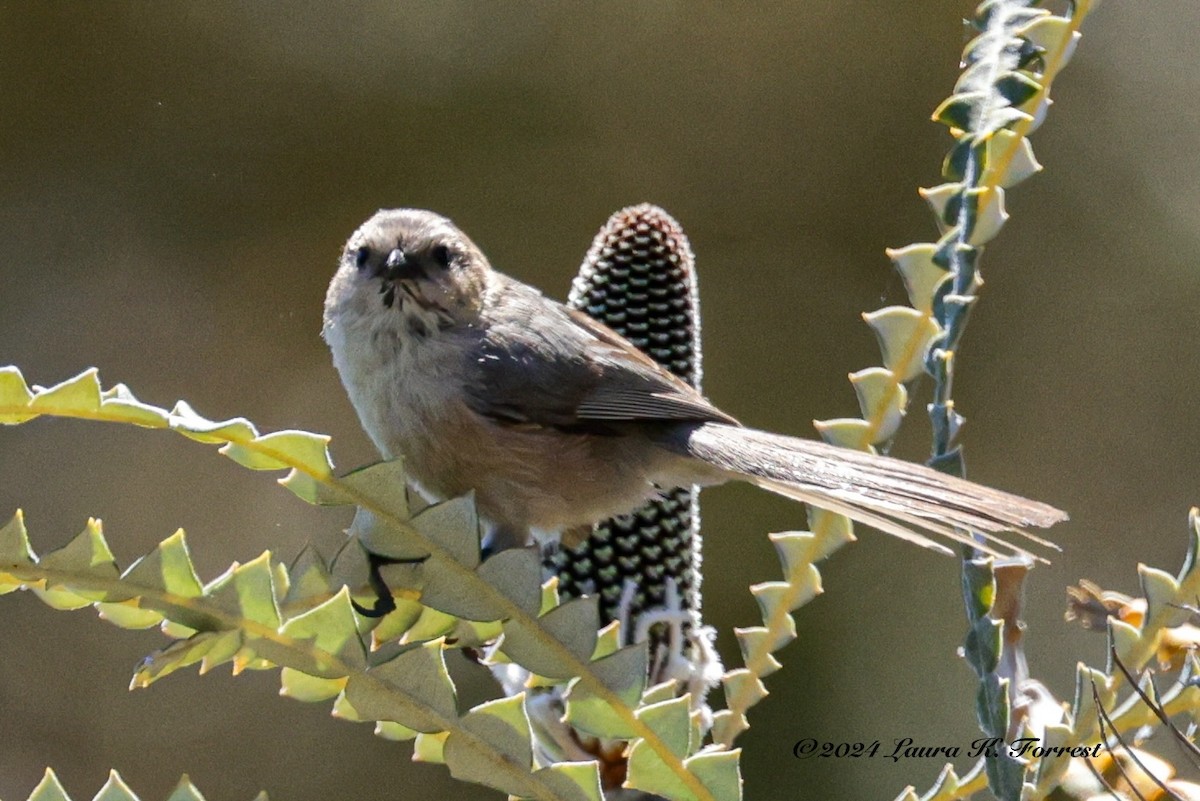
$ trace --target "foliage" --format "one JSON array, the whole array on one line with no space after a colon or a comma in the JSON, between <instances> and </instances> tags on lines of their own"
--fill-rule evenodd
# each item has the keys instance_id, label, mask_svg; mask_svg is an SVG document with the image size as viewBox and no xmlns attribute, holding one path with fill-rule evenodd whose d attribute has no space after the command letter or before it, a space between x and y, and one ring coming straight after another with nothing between
<instances>
[{"instance_id":1,"label":"foliage","mask_svg":"<svg viewBox=\"0 0 1200 801\"><path fill-rule=\"evenodd\" d=\"M782 579L752 585L763 625L736 630L744 664L722 677L726 708L717 712L707 733L703 716L670 684L648 686L646 644L625 645L617 622L602 628L595 598L560 600L554 580L543 585L541 558L534 549L513 549L483 559L474 505L468 496L425 507L405 495L403 465L386 461L337 477L324 436L298 430L262 434L246 419L208 420L182 401L169 410L139 401L123 384L103 389L94 369L50 388L30 387L16 367L0 368L0 423L16 425L44 416L70 417L168 430L209 445L249 470L287 470L280 483L307 503L357 507L346 546L329 562L307 549L288 565L268 553L206 582L197 577L182 530L125 569L118 567L97 520L62 549L37 557L19 511L0 532L0 594L26 588L57 610L96 608L103 619L122 628L160 627L173 640L139 664L132 684L143 687L184 667L232 664L235 671L279 668L283 694L307 702L331 701L335 716L372 723L380 737L413 741L416 759L445 764L452 775L525 799L601 799L607 791L597 761L546 760L540 753L529 709L531 691L556 686L565 700L565 722L584 735L625 744L624 788L674 799L726 800L742 797L736 737L749 726L747 711L768 694L762 679L782 667L773 654L797 636L792 613L822 591L815 563L854 538L848 518L811 509L808 531L771 534L783 567ZM941 239L887 252L904 280L912 306L891 306L863 316L879 338L883 364L851 374L862 417L818 422L817 429L828 442L860 449L887 448L907 413L910 384L923 374L932 377L933 465L961 475L960 417L951 392L957 350L979 290L979 254L1005 222L1004 191L1040 169L1027 138L1045 118L1051 83L1069 59L1092 4L1079 0L1058 16L1026 0L984 0L971 23L979 34L967 47L961 80L933 117L948 126L955 142L942 168L946 183L921 192L937 216ZM1142 567L1146 612L1139 625L1106 617L1114 657L1104 671L1081 667L1071 710L1054 719L1051 703L1014 713L1012 661L1020 649L1019 604L999 612L998 599L1017 597L1028 566L1002 574L990 561L966 554L963 585L970 627L964 654L981 679L976 709L988 737L1031 731L1051 745L1089 745L1108 728L1120 735L1154 722L1152 705L1168 714L1197 708L1190 660L1171 661L1179 675L1171 689L1144 698L1135 692L1114 707L1118 693L1182 624L1196 596L1200 526L1194 513L1190 560L1177 579ZM1077 763L1063 757L1019 761L1002 753L986 758L961 779L949 767L924 799L962 798L989 785L1002 799L1043 798L1060 788ZM488 646L486 660L494 666L517 665L528 674L527 690L462 709L444 662L445 649ZM382 573L396 600L395 608L376 621L355 613L354 602L372 599L368 554L392 562ZM66 798L50 772L32 798ZM102 797L135 798L114 774ZM200 797L185 780L172 798Z\"/></svg>"}]
</instances>

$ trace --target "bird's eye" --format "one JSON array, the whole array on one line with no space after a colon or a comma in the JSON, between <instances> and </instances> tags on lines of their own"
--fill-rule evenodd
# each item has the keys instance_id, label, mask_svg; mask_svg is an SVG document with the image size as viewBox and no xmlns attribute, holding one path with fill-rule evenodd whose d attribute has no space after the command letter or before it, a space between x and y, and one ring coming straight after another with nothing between
<instances>
[{"instance_id":1,"label":"bird's eye","mask_svg":"<svg viewBox=\"0 0 1200 801\"><path fill-rule=\"evenodd\" d=\"M431 250L430 254L435 263L443 268L447 268L452 260L454 255L450 248L445 245L437 245Z\"/></svg>"},{"instance_id":2,"label":"bird's eye","mask_svg":"<svg viewBox=\"0 0 1200 801\"><path fill-rule=\"evenodd\" d=\"M364 246L357 249L355 256L355 262L357 267L361 269L366 265L370 255L370 249Z\"/></svg>"}]
</instances>

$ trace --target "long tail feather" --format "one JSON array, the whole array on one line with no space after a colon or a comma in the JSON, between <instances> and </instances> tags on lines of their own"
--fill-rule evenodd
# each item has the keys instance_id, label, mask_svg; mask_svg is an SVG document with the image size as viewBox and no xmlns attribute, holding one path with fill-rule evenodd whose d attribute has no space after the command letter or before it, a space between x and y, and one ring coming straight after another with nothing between
<instances>
[{"instance_id":1,"label":"long tail feather","mask_svg":"<svg viewBox=\"0 0 1200 801\"><path fill-rule=\"evenodd\" d=\"M945 552L945 546L925 535L933 534L999 557L1018 554L1046 561L1025 549L996 536L1000 532L1014 532L1041 546L1056 549L1053 544L1026 531L1031 527L1046 527L1067 519L1067 515L1054 507L953 477L911 462L833 446L817 441L788 437L721 423L708 423L692 429L682 446L688 454L773 492L841 514L915 544ZM981 534L983 542L966 532Z\"/></svg>"}]
</instances>

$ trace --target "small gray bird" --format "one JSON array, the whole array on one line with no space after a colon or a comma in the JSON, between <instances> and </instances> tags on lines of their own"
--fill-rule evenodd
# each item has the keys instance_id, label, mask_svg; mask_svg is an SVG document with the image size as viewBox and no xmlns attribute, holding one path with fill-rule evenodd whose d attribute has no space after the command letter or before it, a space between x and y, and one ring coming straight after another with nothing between
<instances>
[{"instance_id":1,"label":"small gray bird","mask_svg":"<svg viewBox=\"0 0 1200 801\"><path fill-rule=\"evenodd\" d=\"M743 480L788 497L841 514L925 547L951 552L921 532L940 535L998 555L1025 550L993 538L994 532L1049 526L1067 517L1055 508L949 476L909 462L746 428L604 325L493 269L482 251L445 217L419 209L380 210L350 237L326 296L323 333L343 382L366 431L385 458L402 458L411 480L428 500L441 500L474 491L478 511L489 527L489 547L499 549L560 536L577 540L596 522L631 511L670 488ZM978 531L1004 548L978 543L960 529Z\"/></svg>"}]
</instances>

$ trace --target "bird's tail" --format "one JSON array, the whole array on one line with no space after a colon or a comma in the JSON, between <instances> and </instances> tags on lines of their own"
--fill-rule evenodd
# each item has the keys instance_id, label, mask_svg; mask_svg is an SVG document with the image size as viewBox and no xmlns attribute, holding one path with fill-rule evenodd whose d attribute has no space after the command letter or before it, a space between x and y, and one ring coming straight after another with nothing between
<instances>
[{"instance_id":1,"label":"bird's tail","mask_svg":"<svg viewBox=\"0 0 1200 801\"><path fill-rule=\"evenodd\" d=\"M685 439L673 446L730 474L781 495L840 514L913 543L945 553L953 553L928 535L936 535L1002 558L1019 554L1046 561L1025 549L996 536L999 532L1012 531L1043 547L1056 548L1053 544L1028 532L1030 527L1046 527L1068 519L1065 513L1053 507L957 478L915 463L830 445L822 442L783 436L721 423L707 423L691 429ZM982 541L966 532L980 534Z\"/></svg>"}]
</instances>

